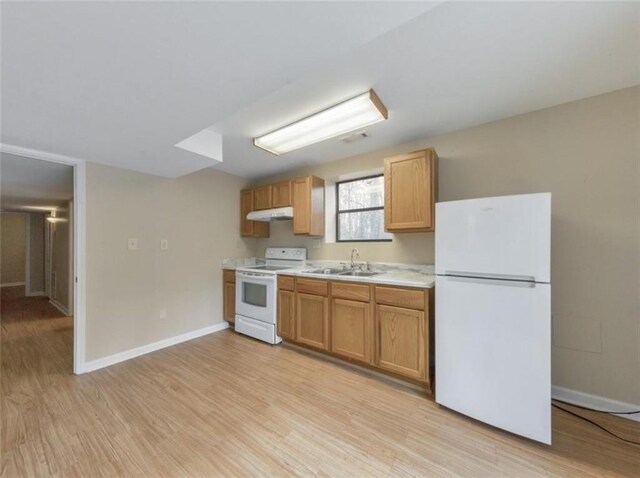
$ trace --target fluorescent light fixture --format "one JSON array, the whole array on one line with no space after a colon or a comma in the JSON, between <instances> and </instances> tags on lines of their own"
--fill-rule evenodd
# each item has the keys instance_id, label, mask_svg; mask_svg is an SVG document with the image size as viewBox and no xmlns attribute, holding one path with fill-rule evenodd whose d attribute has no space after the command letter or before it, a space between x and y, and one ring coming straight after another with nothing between
<instances>
[{"instance_id":1,"label":"fluorescent light fixture","mask_svg":"<svg viewBox=\"0 0 640 478\"><path fill-rule=\"evenodd\" d=\"M387 119L388 111L373 90L369 91L269 133L254 139L254 145L272 153L278 155L329 139Z\"/></svg>"}]
</instances>

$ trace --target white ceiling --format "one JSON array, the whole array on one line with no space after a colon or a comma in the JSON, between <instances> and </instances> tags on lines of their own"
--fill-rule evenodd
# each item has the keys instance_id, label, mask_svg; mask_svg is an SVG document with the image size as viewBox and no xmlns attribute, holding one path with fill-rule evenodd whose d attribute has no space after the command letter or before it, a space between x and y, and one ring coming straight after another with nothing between
<instances>
[{"instance_id":1,"label":"white ceiling","mask_svg":"<svg viewBox=\"0 0 640 478\"><path fill-rule=\"evenodd\" d=\"M2 141L155 174L176 176L216 164L213 160L172 146L206 128L223 135L223 162L212 167L253 179L311 163L333 160L594 95L639 84L639 2L439 2L163 3L43 3L2 4ZM367 128L370 138L347 145L331 140L277 157L251 146L251 138L363 91L373 87L389 110L390 120Z\"/></svg>"},{"instance_id":2,"label":"white ceiling","mask_svg":"<svg viewBox=\"0 0 640 478\"><path fill-rule=\"evenodd\" d=\"M6 153L0 153L0 203L2 210L25 211L48 211L61 206L73 198L73 166L29 158Z\"/></svg>"},{"instance_id":3,"label":"white ceiling","mask_svg":"<svg viewBox=\"0 0 640 478\"><path fill-rule=\"evenodd\" d=\"M2 4L2 142L166 176L177 176L206 167L216 161L173 147L178 142L298 79L321 69L324 63L338 57L407 21L432 7L429 3L245 2L11 2Z\"/></svg>"}]
</instances>

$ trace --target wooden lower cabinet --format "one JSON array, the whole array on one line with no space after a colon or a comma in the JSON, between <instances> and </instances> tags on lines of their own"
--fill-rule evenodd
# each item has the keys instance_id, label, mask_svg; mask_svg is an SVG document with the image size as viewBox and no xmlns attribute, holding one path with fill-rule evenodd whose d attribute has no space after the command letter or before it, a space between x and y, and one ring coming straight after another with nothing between
<instances>
[{"instance_id":1,"label":"wooden lower cabinet","mask_svg":"<svg viewBox=\"0 0 640 478\"><path fill-rule=\"evenodd\" d=\"M277 309L278 307L277 318L277 334L284 339L295 340L295 292L288 290L279 290L278 293Z\"/></svg>"},{"instance_id":2,"label":"wooden lower cabinet","mask_svg":"<svg viewBox=\"0 0 640 478\"><path fill-rule=\"evenodd\" d=\"M376 332L378 340L376 351L375 364L382 369L424 382L427 378L427 347L428 329L426 321L426 316L424 311L384 305L376 305L375 317Z\"/></svg>"},{"instance_id":3,"label":"wooden lower cabinet","mask_svg":"<svg viewBox=\"0 0 640 478\"><path fill-rule=\"evenodd\" d=\"M236 298L235 283L231 282L224 282L223 287L223 310L224 320L231 323L235 323L235 300Z\"/></svg>"},{"instance_id":4,"label":"wooden lower cabinet","mask_svg":"<svg viewBox=\"0 0 640 478\"><path fill-rule=\"evenodd\" d=\"M433 290L316 279L301 277L280 276L278 280L278 306L277 325L278 335L284 339L301 345L325 351L333 355L360 363L378 370L430 386L429 368L433 358L429 340L432 333L432 298Z\"/></svg>"},{"instance_id":5,"label":"wooden lower cabinet","mask_svg":"<svg viewBox=\"0 0 640 478\"><path fill-rule=\"evenodd\" d=\"M333 298L331 301L331 351L336 354L360 361L369 363L371 359L372 329L371 318L371 305L367 302L361 302L343 299Z\"/></svg>"},{"instance_id":6,"label":"wooden lower cabinet","mask_svg":"<svg viewBox=\"0 0 640 478\"><path fill-rule=\"evenodd\" d=\"M329 315L328 298L323 296L300 293L296 293L296 341L300 343L324 350L329 350Z\"/></svg>"}]
</instances>

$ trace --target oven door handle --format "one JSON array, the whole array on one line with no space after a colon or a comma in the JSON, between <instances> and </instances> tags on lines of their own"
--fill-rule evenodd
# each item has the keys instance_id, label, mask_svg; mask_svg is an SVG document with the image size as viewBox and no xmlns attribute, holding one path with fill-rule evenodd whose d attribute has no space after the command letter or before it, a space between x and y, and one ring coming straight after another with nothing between
<instances>
[{"instance_id":1,"label":"oven door handle","mask_svg":"<svg viewBox=\"0 0 640 478\"><path fill-rule=\"evenodd\" d=\"M275 276L268 276L263 274L259 274L247 272L244 272L236 271L236 277L242 278L255 281L267 281L265 282L273 281L274 278L275 280Z\"/></svg>"}]
</instances>

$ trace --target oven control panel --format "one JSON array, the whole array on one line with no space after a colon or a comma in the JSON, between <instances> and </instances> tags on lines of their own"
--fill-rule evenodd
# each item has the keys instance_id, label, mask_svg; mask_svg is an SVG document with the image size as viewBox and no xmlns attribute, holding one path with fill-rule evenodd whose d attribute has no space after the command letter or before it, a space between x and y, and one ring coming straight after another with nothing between
<instances>
[{"instance_id":1,"label":"oven control panel","mask_svg":"<svg viewBox=\"0 0 640 478\"><path fill-rule=\"evenodd\" d=\"M302 261L306 260L306 248L298 248L276 247L270 247L266 249L265 256L266 259L298 260Z\"/></svg>"}]
</instances>

